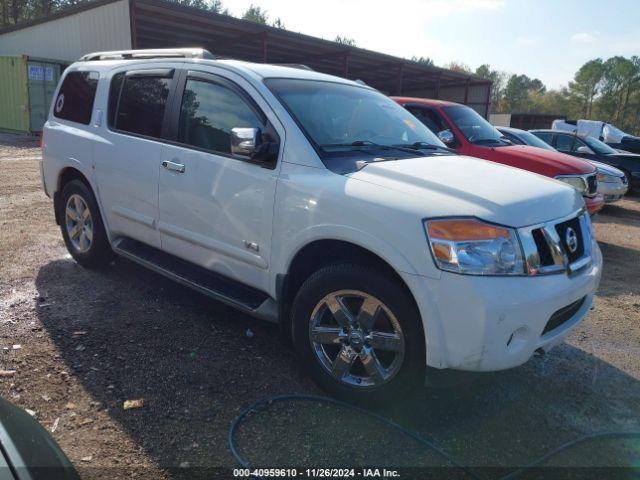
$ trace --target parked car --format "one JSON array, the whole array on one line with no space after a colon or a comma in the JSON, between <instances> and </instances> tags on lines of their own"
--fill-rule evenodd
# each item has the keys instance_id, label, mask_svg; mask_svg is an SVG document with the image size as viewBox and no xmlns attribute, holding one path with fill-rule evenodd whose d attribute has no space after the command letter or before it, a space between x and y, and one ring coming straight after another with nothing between
<instances>
[{"instance_id":1,"label":"parked car","mask_svg":"<svg viewBox=\"0 0 640 480\"><path fill-rule=\"evenodd\" d=\"M565 120L559 119L552 122L552 130L557 130L575 133L584 136L591 136L604 142L613 148L619 151L640 154L640 137L634 136L622 131L613 125L602 121L586 120Z\"/></svg>"},{"instance_id":2,"label":"parked car","mask_svg":"<svg viewBox=\"0 0 640 480\"><path fill-rule=\"evenodd\" d=\"M425 366L480 371L512 368L561 342L589 311L601 276L602 259L582 197L574 188L525 171L453 153L414 116L378 91L351 81L302 69L215 59L198 50L108 52L88 55L66 69L44 128L42 172L45 192L53 198L55 214L68 250L78 263L91 269L106 264L112 251L251 315L276 322L291 337L302 363L317 383L332 394L355 402L401 396L424 382Z\"/></svg>"},{"instance_id":3,"label":"parked car","mask_svg":"<svg viewBox=\"0 0 640 480\"><path fill-rule=\"evenodd\" d=\"M592 215L598 212L604 205L604 198L597 193L597 181L595 168L588 163L557 152L541 150L524 145L514 145L508 141L487 121L471 108L467 106L445 101L418 98L392 97L419 119L447 145L461 154L488 160L527 170L559 180L574 186L582 194L588 210Z\"/></svg>"},{"instance_id":4,"label":"parked car","mask_svg":"<svg viewBox=\"0 0 640 480\"><path fill-rule=\"evenodd\" d=\"M573 133L550 130L532 130L531 133L535 135L561 152L579 157L586 160L595 160L612 166L624 172L630 190L640 189L640 155L631 153L623 153L616 150L593 137Z\"/></svg>"},{"instance_id":5,"label":"parked car","mask_svg":"<svg viewBox=\"0 0 640 480\"><path fill-rule=\"evenodd\" d=\"M28 413L0 397L0 478L8 480L80 480L79 475L64 453L45 429Z\"/></svg>"},{"instance_id":6,"label":"parked car","mask_svg":"<svg viewBox=\"0 0 640 480\"><path fill-rule=\"evenodd\" d=\"M603 195L606 203L612 203L620 200L627 193L628 187L628 180L624 172L616 168L589 158L583 157L596 167L598 184L598 193ZM496 127L499 132L507 139L515 144L524 144L548 150L556 151L554 147L532 133L527 131L509 127ZM601 142L597 142L607 149L612 149Z\"/></svg>"}]
</instances>

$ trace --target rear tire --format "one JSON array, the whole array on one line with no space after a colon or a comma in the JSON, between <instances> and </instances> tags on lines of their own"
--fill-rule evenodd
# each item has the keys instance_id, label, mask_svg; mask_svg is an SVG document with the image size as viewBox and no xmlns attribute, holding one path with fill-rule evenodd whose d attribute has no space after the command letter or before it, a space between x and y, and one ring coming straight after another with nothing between
<instances>
[{"instance_id":1,"label":"rear tire","mask_svg":"<svg viewBox=\"0 0 640 480\"><path fill-rule=\"evenodd\" d=\"M421 320L412 298L402 285L373 268L351 264L338 264L322 268L306 280L295 297L292 310L292 336L297 353L314 381L333 396L354 403L378 403L405 396L412 390L423 385L426 359L424 334Z\"/></svg>"},{"instance_id":2,"label":"rear tire","mask_svg":"<svg viewBox=\"0 0 640 480\"><path fill-rule=\"evenodd\" d=\"M95 197L89 187L82 181L75 179L64 185L60 197L58 216L64 241L69 252L77 263L87 268L98 268L103 267L112 259L113 255L106 233Z\"/></svg>"}]
</instances>

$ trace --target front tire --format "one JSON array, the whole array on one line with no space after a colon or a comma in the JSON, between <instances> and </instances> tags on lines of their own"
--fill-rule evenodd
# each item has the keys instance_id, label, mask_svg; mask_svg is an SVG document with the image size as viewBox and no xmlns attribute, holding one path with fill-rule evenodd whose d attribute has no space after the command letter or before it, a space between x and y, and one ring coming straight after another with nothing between
<instances>
[{"instance_id":1,"label":"front tire","mask_svg":"<svg viewBox=\"0 0 640 480\"><path fill-rule=\"evenodd\" d=\"M76 261L81 265L88 268L100 268L107 264L112 257L112 252L94 195L84 182L76 179L71 181L64 185L60 197L58 216L64 241L69 252Z\"/></svg>"},{"instance_id":2,"label":"front tire","mask_svg":"<svg viewBox=\"0 0 640 480\"><path fill-rule=\"evenodd\" d=\"M413 300L402 285L375 269L359 265L339 264L322 268L305 281L295 297L292 312L292 337L298 354L316 384L336 397L354 403L376 403L404 396L424 382L425 360L425 345L422 324Z\"/></svg>"}]
</instances>

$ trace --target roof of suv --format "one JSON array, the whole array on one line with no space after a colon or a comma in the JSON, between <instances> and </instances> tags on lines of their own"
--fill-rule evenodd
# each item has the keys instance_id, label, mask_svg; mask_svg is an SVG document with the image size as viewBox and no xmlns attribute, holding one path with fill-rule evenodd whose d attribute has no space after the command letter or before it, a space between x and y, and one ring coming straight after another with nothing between
<instances>
[{"instance_id":1,"label":"roof of suv","mask_svg":"<svg viewBox=\"0 0 640 480\"><path fill-rule=\"evenodd\" d=\"M222 67L234 71L248 73L257 79L274 78L284 78L327 81L348 84L362 87L363 85L354 81L298 67L256 63L227 59L180 58L154 58L144 59L137 58L133 59L111 59L80 61L75 63L73 67L89 68L99 71L106 71L126 65L138 67L146 65L173 63L181 63L193 65L202 65Z\"/></svg>"}]
</instances>

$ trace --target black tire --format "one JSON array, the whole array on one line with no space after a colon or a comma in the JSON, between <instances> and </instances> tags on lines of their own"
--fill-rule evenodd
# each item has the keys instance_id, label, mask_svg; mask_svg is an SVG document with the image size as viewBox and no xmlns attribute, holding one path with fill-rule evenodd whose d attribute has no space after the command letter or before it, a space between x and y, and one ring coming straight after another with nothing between
<instances>
[{"instance_id":1,"label":"black tire","mask_svg":"<svg viewBox=\"0 0 640 480\"><path fill-rule=\"evenodd\" d=\"M628 193L635 193L639 190L640 190L636 184L636 186L632 185L632 177L630 172L626 170L622 170L625 175L627 181L628 189Z\"/></svg>"},{"instance_id":2,"label":"black tire","mask_svg":"<svg viewBox=\"0 0 640 480\"><path fill-rule=\"evenodd\" d=\"M292 309L292 336L296 350L303 364L315 382L323 389L339 399L358 404L377 404L404 397L412 391L424 385L424 377L426 364L425 345L422 323L416 307L409 293L395 280L373 268L355 264L338 264L327 266L316 272L307 279L296 294ZM313 312L327 295L343 290L352 290L366 293L382 303L395 318L401 329L404 342L404 357L395 369L396 373L380 384L363 386L339 380L330 371L317 354L310 337L310 328ZM350 339L342 339L342 344L329 346L341 350L346 342L351 349ZM389 354L383 351L376 356L382 363L382 356ZM386 319L386 312L381 320L376 320L391 325ZM364 373L364 364L358 365Z\"/></svg>"},{"instance_id":3,"label":"black tire","mask_svg":"<svg viewBox=\"0 0 640 480\"><path fill-rule=\"evenodd\" d=\"M110 246L95 197L90 188L81 180L75 179L65 184L60 195L60 201L58 205L58 217L60 221L61 232L68 251L77 262L84 267L92 269L104 267L113 257L113 252ZM67 204L70 198L75 195L79 196L83 200L89 211L93 234L89 245L86 251L79 250L70 237L67 219L66 210Z\"/></svg>"}]
</instances>

